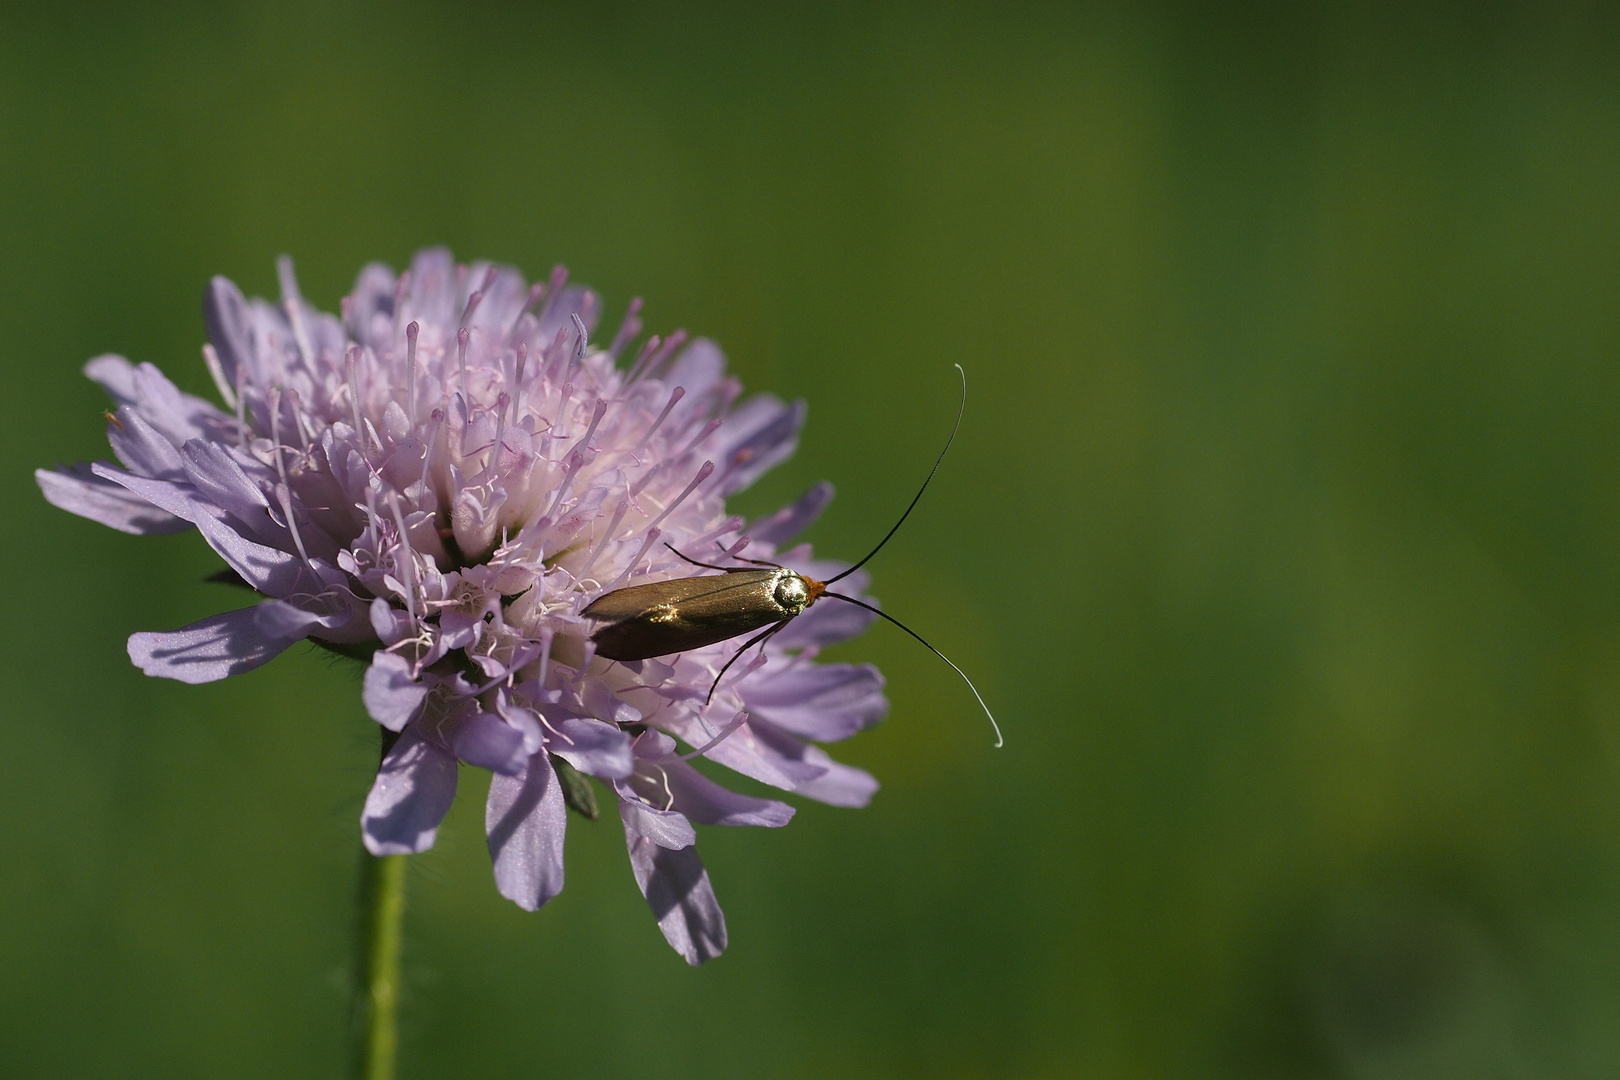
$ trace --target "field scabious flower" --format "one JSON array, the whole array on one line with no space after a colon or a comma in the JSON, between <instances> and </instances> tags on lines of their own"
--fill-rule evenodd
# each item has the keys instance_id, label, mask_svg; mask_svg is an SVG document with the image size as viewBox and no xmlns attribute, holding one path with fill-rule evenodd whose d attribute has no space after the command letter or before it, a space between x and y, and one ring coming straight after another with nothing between
<instances>
[{"instance_id":1,"label":"field scabious flower","mask_svg":"<svg viewBox=\"0 0 1620 1080\"><path fill-rule=\"evenodd\" d=\"M763 394L744 399L713 342L652 336L621 366L641 328L634 303L606 350L590 344L600 300L558 271L532 287L515 270L424 250L404 275L370 264L335 318L308 305L283 260L280 303L245 299L231 282L216 277L205 296L206 361L226 408L180 392L156 367L102 355L85 368L116 402L107 430L117 462L37 472L52 504L132 534L196 529L261 601L172 632L133 634L128 654L145 673L198 684L246 672L303 639L368 661L361 697L388 745L362 814L363 841L374 855L420 852L432 845L464 762L492 772L485 822L499 892L533 911L562 889L566 808L595 816L592 775L615 795L635 877L669 943L694 965L726 947L725 921L695 847L695 824L783 826L794 813L787 803L730 792L688 764L698 754L766 784L838 806L864 806L877 786L867 772L837 763L815 744L845 739L885 715L882 676L870 665L813 663L819 647L860 634L874 616L850 604L814 606L735 667L704 702L735 642L629 664L595 657L583 608L613 588L696 573L669 549L777 560L822 579L842 568L812 559L806 546L777 550L815 518L832 494L826 484L750 527L723 503L793 451L805 408ZM858 596L867 582L860 572L845 580Z\"/></svg>"}]
</instances>

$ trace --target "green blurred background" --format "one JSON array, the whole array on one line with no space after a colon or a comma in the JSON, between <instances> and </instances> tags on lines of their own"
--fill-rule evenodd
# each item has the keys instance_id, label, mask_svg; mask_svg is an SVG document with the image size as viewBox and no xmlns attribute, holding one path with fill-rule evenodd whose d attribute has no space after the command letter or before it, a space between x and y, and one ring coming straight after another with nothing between
<instances>
[{"instance_id":1,"label":"green blurred background","mask_svg":"<svg viewBox=\"0 0 1620 1080\"><path fill-rule=\"evenodd\" d=\"M173 628L234 603L198 537L128 538L49 508L31 468L106 455L99 394L78 368L103 350L151 361L202 394L200 290L214 272L273 295L275 254L294 254L307 296L331 311L361 265L437 242L541 274L563 260L617 312L643 294L649 330L683 326L720 339L747 385L811 402L800 454L738 502L754 514L830 477L841 495L810 535L822 552L858 556L902 507L949 427L960 360L970 377L967 418L951 459L910 525L875 565L875 593L974 674L1009 735L1000 753L965 689L923 650L882 626L838 655L877 661L891 680L890 720L840 750L885 784L863 812L806 804L785 831L706 829L700 843L731 925L729 954L693 971L665 946L633 884L616 822L570 823L567 891L534 916L496 896L481 835L483 775L471 770L439 845L411 866L403 1077L1615 1077L1620 1065L1620 22L1609 5L1169 6L666 8L243 3L99 8L63 3L0 13L0 487L13 605L0 723L0 1072L9 1077L340 1077L346 1065L346 984L360 807L377 739L358 702L358 670L299 649L250 676L199 688L140 677L123 653L132 630Z\"/></svg>"}]
</instances>

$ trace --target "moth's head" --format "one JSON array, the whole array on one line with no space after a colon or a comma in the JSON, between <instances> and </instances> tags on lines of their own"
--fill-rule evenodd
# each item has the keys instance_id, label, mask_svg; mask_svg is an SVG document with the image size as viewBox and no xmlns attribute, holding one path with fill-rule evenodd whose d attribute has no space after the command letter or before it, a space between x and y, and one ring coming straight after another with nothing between
<instances>
[{"instance_id":1,"label":"moth's head","mask_svg":"<svg viewBox=\"0 0 1620 1080\"><path fill-rule=\"evenodd\" d=\"M805 577L792 570L783 568L777 574L773 590L774 600L791 616L797 616L809 606L821 595L825 588L824 584Z\"/></svg>"}]
</instances>

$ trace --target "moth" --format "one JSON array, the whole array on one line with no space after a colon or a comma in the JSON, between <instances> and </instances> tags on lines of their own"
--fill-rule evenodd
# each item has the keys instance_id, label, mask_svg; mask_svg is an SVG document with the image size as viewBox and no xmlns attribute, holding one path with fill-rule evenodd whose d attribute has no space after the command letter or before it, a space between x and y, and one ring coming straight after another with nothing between
<instances>
[{"instance_id":1,"label":"moth","mask_svg":"<svg viewBox=\"0 0 1620 1080\"><path fill-rule=\"evenodd\" d=\"M962 376L962 396L955 425L926 479L898 521L868 554L852 566L823 583L780 565L743 559L748 565L730 568L694 560L668 544L671 551L690 564L719 573L686 577L619 588L594 600L580 614L603 624L590 635L599 657L630 662L687 651L753 633L717 673L706 702L711 699L725 673L749 648L763 644L823 597L855 605L895 625L949 665L968 685L995 730L997 748L1003 744L999 726L971 680L954 662L896 618L863 601L831 590L830 586L860 569L893 537L920 500L947 453L960 425L966 401L965 372L956 364Z\"/></svg>"}]
</instances>

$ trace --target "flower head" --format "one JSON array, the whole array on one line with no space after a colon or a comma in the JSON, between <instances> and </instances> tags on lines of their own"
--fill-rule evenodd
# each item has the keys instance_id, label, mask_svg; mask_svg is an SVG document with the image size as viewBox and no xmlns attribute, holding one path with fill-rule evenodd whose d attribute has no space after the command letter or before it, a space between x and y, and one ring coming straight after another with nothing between
<instances>
[{"instance_id":1,"label":"flower head","mask_svg":"<svg viewBox=\"0 0 1620 1080\"><path fill-rule=\"evenodd\" d=\"M825 483L751 527L725 512L725 500L793 451L805 406L761 394L743 400L714 343L677 333L648 339L627 366L619 363L641 331L635 302L606 350L589 341L601 304L560 269L532 286L510 267L456 264L445 250L426 250L405 274L367 265L337 319L304 302L287 261L280 263L282 301L246 300L231 282L216 277L206 294L207 364L226 408L180 392L153 366L102 355L85 368L116 402L107 430L118 465L102 462L35 474L52 504L129 533L196 529L260 601L175 631L132 635L128 654L145 673L198 684L251 670L301 639L368 660L363 703L391 740L362 813L363 840L375 855L426 850L455 794L459 761L492 771L485 821L498 890L531 911L562 889L566 808L595 816L591 775L615 794L635 876L670 944L695 965L725 949L724 920L695 847L694 824L782 826L793 814L790 805L727 791L687 763L698 754L772 786L837 805L863 806L877 786L866 772L836 763L813 743L842 740L881 719L887 708L875 667L812 662L820 646L859 634L874 616L852 605L816 605L713 683L738 644L732 641L629 664L596 656L584 608L619 587L698 574L671 549L708 561L743 553L825 578L840 568L783 545L815 518L832 494ZM866 582L858 572L843 587L859 594Z\"/></svg>"}]
</instances>

